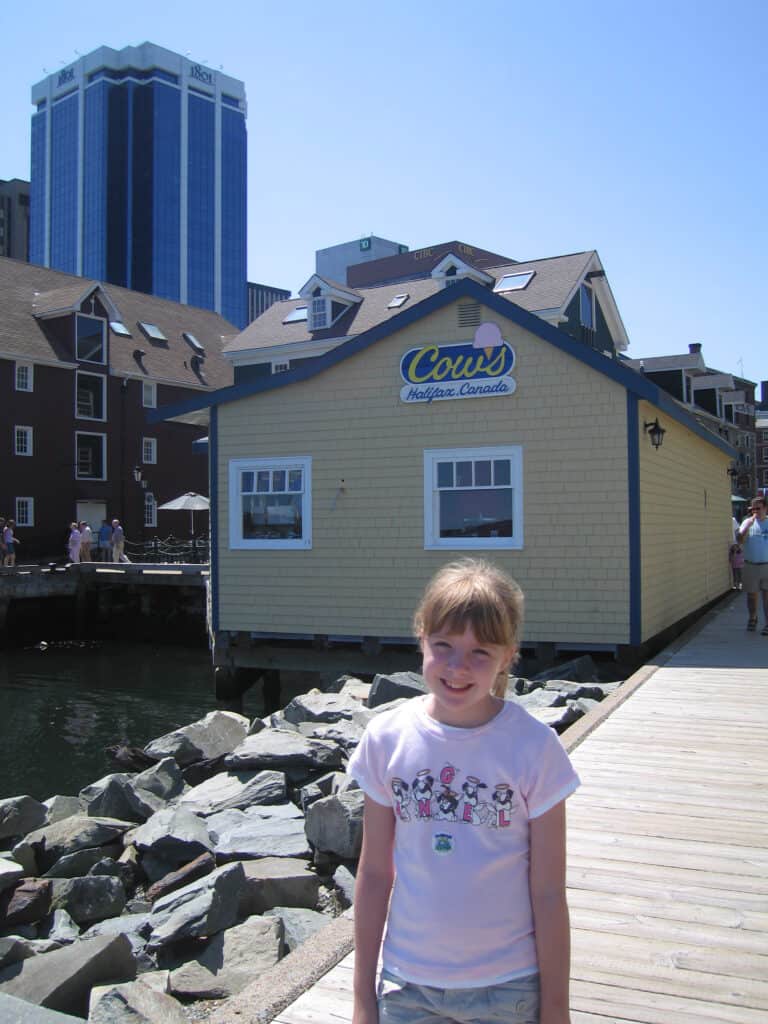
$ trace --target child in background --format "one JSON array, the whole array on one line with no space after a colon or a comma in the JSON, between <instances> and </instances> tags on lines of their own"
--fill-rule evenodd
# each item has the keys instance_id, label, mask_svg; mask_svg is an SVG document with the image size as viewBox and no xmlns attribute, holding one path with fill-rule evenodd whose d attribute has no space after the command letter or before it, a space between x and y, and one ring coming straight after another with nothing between
<instances>
[{"instance_id":1,"label":"child in background","mask_svg":"<svg viewBox=\"0 0 768 1024\"><path fill-rule=\"evenodd\" d=\"M729 559L732 576L732 589L737 590L742 590L742 571L744 564L744 556L742 548L738 543L733 543L729 549Z\"/></svg>"},{"instance_id":2,"label":"child in background","mask_svg":"<svg viewBox=\"0 0 768 1024\"><path fill-rule=\"evenodd\" d=\"M568 1024L570 939L565 887L565 800L580 783L556 734L515 703L504 701L509 669L518 656L523 606L523 594L512 579L487 562L465 560L445 566L430 582L415 615L414 628L421 645L427 693L373 719L349 762L349 771L365 792L364 838L356 883L353 1024L421 1024L471 1021L475 1024ZM383 971L376 987L377 960L384 927Z\"/></svg>"}]
</instances>

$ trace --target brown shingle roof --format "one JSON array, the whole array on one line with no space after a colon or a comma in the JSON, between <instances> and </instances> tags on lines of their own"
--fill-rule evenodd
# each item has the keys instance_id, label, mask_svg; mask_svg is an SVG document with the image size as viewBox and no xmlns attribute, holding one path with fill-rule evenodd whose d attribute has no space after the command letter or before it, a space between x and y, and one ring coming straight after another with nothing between
<instances>
[{"instance_id":1,"label":"brown shingle roof","mask_svg":"<svg viewBox=\"0 0 768 1024\"><path fill-rule=\"evenodd\" d=\"M56 341L46 326L52 321L39 318L46 313L70 309L96 287L105 295L131 334L128 338L109 331L109 369L111 374L174 382L182 386L220 388L233 383L232 366L221 355L225 339L236 334L237 328L218 314L109 284L104 284L8 258L0 258L0 358L47 362L73 362L74 354ZM193 334L206 350L201 374L194 371L191 362L193 350L181 335L185 331ZM168 339L166 343L152 343L137 325L138 320L156 324ZM138 347L146 353L139 364L133 354Z\"/></svg>"}]
</instances>

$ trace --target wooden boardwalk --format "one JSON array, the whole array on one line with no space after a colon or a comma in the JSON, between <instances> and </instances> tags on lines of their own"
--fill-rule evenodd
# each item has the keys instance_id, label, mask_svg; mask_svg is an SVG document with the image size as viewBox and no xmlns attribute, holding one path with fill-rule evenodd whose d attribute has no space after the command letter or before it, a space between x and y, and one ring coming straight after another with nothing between
<instances>
[{"instance_id":1,"label":"wooden boardwalk","mask_svg":"<svg viewBox=\"0 0 768 1024\"><path fill-rule=\"evenodd\" d=\"M572 1024L767 1024L768 1012L768 637L745 633L745 601L740 597L712 614L702 630L681 646L571 753L584 784L569 801L569 901L573 926ZM354 953L349 955L274 1019L275 1024L334 1024L351 1021L351 979Z\"/></svg>"}]
</instances>

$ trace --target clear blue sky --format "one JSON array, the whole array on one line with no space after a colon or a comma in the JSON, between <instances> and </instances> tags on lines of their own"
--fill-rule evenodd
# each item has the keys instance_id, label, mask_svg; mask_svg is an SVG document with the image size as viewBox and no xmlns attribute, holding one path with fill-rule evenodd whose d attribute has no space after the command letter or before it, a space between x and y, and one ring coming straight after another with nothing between
<instances>
[{"instance_id":1,"label":"clear blue sky","mask_svg":"<svg viewBox=\"0 0 768 1024\"><path fill-rule=\"evenodd\" d=\"M180 6L140 0L116 7L86 0L42 0L29 8L29 25L17 18L0 65L0 178L29 177L30 85L103 43L116 48L149 40L245 80L249 107L249 278L297 290L314 270L314 250L372 233L418 248L454 238L522 260L596 248L602 258L636 358L685 351L689 342L702 341L707 364L757 380L768 379L765 330L767 227L766 146L768 4L763 0L650 0L642 4L621 0L490 0L474 5L447 0L286 2L187 1Z\"/></svg>"}]
</instances>

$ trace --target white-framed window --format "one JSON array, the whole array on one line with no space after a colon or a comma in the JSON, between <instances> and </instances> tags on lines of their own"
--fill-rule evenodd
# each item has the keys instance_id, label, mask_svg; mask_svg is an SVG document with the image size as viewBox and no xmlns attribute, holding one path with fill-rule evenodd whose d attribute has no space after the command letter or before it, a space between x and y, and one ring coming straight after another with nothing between
<instances>
[{"instance_id":1,"label":"white-framed window","mask_svg":"<svg viewBox=\"0 0 768 1024\"><path fill-rule=\"evenodd\" d=\"M273 360L271 366L272 373L278 373L285 372L289 371L290 367L289 361L284 361Z\"/></svg>"},{"instance_id":2,"label":"white-framed window","mask_svg":"<svg viewBox=\"0 0 768 1024\"><path fill-rule=\"evenodd\" d=\"M579 299L580 321L583 327L593 330L595 326L594 303L594 298L593 289L585 283L581 283L579 291Z\"/></svg>"},{"instance_id":3,"label":"white-framed window","mask_svg":"<svg viewBox=\"0 0 768 1024\"><path fill-rule=\"evenodd\" d=\"M523 545L522 449L519 445L448 449L429 449L424 451L424 509L425 549L465 549L521 549Z\"/></svg>"},{"instance_id":4,"label":"white-framed window","mask_svg":"<svg viewBox=\"0 0 768 1024\"><path fill-rule=\"evenodd\" d=\"M315 331L327 327L328 325L327 303L325 297L313 297L311 305L311 330Z\"/></svg>"},{"instance_id":5,"label":"white-framed window","mask_svg":"<svg viewBox=\"0 0 768 1024\"><path fill-rule=\"evenodd\" d=\"M143 522L145 527L153 528L157 528L157 502L153 493L148 491L144 495L144 513Z\"/></svg>"},{"instance_id":6,"label":"white-framed window","mask_svg":"<svg viewBox=\"0 0 768 1024\"><path fill-rule=\"evenodd\" d=\"M309 549L312 545L311 477L311 457L304 456L292 458L232 459L229 465L230 527L229 547L235 549Z\"/></svg>"},{"instance_id":7,"label":"white-framed window","mask_svg":"<svg viewBox=\"0 0 768 1024\"><path fill-rule=\"evenodd\" d=\"M768 486L768 470L763 470L762 473L762 485L764 486Z\"/></svg>"},{"instance_id":8,"label":"white-framed window","mask_svg":"<svg viewBox=\"0 0 768 1024\"><path fill-rule=\"evenodd\" d=\"M157 464L157 439L149 437L142 437L142 462L145 464Z\"/></svg>"},{"instance_id":9,"label":"white-framed window","mask_svg":"<svg viewBox=\"0 0 768 1024\"><path fill-rule=\"evenodd\" d=\"M20 456L33 456L33 427L17 425L14 428L14 454Z\"/></svg>"},{"instance_id":10,"label":"white-framed window","mask_svg":"<svg viewBox=\"0 0 768 1024\"><path fill-rule=\"evenodd\" d=\"M142 381L142 405L146 408L157 408L157 386L155 382L147 381Z\"/></svg>"},{"instance_id":11,"label":"white-framed window","mask_svg":"<svg viewBox=\"0 0 768 1024\"><path fill-rule=\"evenodd\" d=\"M107 476L106 455L106 434L75 432L75 479L105 480Z\"/></svg>"},{"instance_id":12,"label":"white-framed window","mask_svg":"<svg viewBox=\"0 0 768 1024\"><path fill-rule=\"evenodd\" d=\"M16 362L15 367L15 390L22 392L32 392L34 388L34 368L32 364Z\"/></svg>"},{"instance_id":13,"label":"white-framed window","mask_svg":"<svg viewBox=\"0 0 768 1024\"><path fill-rule=\"evenodd\" d=\"M81 361L93 362L102 364L106 363L106 346L105 342L106 324L102 319L82 314L76 314L76 360Z\"/></svg>"},{"instance_id":14,"label":"white-framed window","mask_svg":"<svg viewBox=\"0 0 768 1024\"><path fill-rule=\"evenodd\" d=\"M32 527L35 525L34 520L34 498L30 497L17 497L15 500L15 521L17 526L22 527Z\"/></svg>"},{"instance_id":15,"label":"white-framed window","mask_svg":"<svg viewBox=\"0 0 768 1024\"><path fill-rule=\"evenodd\" d=\"M76 391L75 414L77 418L105 421L107 417L106 400L106 376L102 374L93 374L85 372L76 371Z\"/></svg>"}]
</instances>

